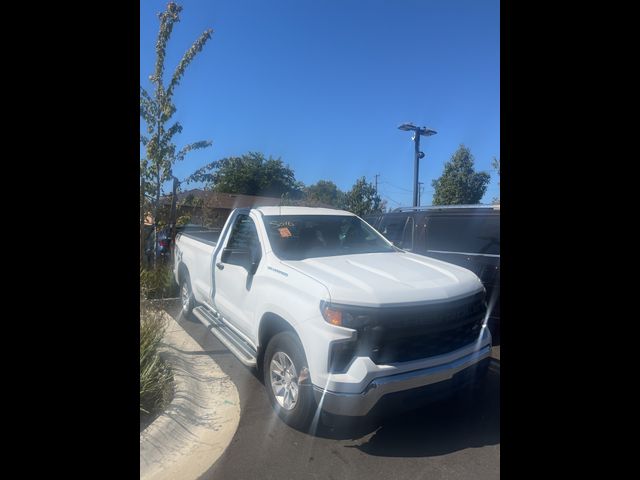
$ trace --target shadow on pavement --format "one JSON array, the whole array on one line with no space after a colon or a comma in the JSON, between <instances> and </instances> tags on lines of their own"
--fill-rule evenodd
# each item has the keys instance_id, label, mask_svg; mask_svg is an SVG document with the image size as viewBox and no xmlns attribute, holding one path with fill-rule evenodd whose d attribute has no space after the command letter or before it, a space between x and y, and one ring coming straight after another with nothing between
<instances>
[{"instance_id":1,"label":"shadow on pavement","mask_svg":"<svg viewBox=\"0 0 640 480\"><path fill-rule=\"evenodd\" d=\"M469 448L481 447L487 445L496 445L500 443L500 361L493 358L486 379L486 383L478 390L465 390L453 396L448 400L438 401L422 407L399 414L374 417L370 416L359 419L344 417L328 417L333 426L324 425L319 427L316 433L318 437L343 440L352 438L355 443L344 448L355 448L368 455L391 457L420 457L439 456Z\"/></svg>"}]
</instances>

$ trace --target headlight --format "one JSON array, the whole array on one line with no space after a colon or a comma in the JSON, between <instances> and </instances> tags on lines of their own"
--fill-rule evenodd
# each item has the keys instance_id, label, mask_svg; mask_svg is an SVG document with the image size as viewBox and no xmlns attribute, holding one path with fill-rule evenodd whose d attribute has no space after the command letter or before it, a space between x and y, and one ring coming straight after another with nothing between
<instances>
[{"instance_id":1,"label":"headlight","mask_svg":"<svg viewBox=\"0 0 640 480\"><path fill-rule=\"evenodd\" d=\"M350 314L345 314L340 310L333 308L328 305L324 305L321 311L324 318L327 322L333 325L339 326L343 326L343 317L346 321L346 316Z\"/></svg>"},{"instance_id":2,"label":"headlight","mask_svg":"<svg viewBox=\"0 0 640 480\"><path fill-rule=\"evenodd\" d=\"M339 306L334 306L323 300L320 305L320 309L323 317L327 322L333 325L356 329L363 326L369 322L369 316L347 311L347 308Z\"/></svg>"}]
</instances>

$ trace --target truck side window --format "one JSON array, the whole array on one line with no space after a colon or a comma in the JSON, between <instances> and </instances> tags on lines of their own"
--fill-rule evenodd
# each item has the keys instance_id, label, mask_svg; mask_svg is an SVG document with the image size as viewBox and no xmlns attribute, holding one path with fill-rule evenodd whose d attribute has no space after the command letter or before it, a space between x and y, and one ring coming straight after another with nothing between
<instances>
[{"instance_id":1,"label":"truck side window","mask_svg":"<svg viewBox=\"0 0 640 480\"><path fill-rule=\"evenodd\" d=\"M407 216L395 216L395 215L385 219L383 216L383 222L378 229L387 239L399 247L404 248L403 241L404 228L407 222Z\"/></svg>"},{"instance_id":2,"label":"truck side window","mask_svg":"<svg viewBox=\"0 0 640 480\"><path fill-rule=\"evenodd\" d=\"M409 216L404 227L402 238L402 248L406 250L412 250L414 245L414 236L415 222L413 217Z\"/></svg>"},{"instance_id":3,"label":"truck side window","mask_svg":"<svg viewBox=\"0 0 640 480\"><path fill-rule=\"evenodd\" d=\"M252 219L247 214L239 214L233 226L226 248L231 249L248 249L255 255L260 255L260 245L255 225Z\"/></svg>"},{"instance_id":4,"label":"truck side window","mask_svg":"<svg viewBox=\"0 0 640 480\"><path fill-rule=\"evenodd\" d=\"M456 252L496 255L500 255L500 218L496 215L461 215L459 216L434 216L429 219L427 236L428 248L431 251Z\"/></svg>"}]
</instances>

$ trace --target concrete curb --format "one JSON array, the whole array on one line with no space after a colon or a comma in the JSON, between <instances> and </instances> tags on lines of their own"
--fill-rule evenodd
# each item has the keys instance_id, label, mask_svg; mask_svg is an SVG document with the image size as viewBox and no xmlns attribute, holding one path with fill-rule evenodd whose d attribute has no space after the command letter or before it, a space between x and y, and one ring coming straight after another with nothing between
<instances>
[{"instance_id":1,"label":"concrete curb","mask_svg":"<svg viewBox=\"0 0 640 480\"><path fill-rule=\"evenodd\" d=\"M218 459L230 443L238 425L240 412L238 391L232 381L171 316L163 312L168 323L160 355L172 367L175 387L174 399L165 411L140 434L140 478L146 480L182 479L187 480L196 479L206 472Z\"/></svg>"}]
</instances>

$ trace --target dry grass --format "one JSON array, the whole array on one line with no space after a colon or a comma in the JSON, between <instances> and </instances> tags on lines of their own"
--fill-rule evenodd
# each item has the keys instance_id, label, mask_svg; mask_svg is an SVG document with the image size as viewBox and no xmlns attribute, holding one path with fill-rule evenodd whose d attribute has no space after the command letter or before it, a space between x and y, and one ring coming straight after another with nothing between
<instances>
[{"instance_id":1,"label":"dry grass","mask_svg":"<svg viewBox=\"0 0 640 480\"><path fill-rule=\"evenodd\" d=\"M158 349L166 329L166 323L160 311L145 305L141 305L140 324L140 409L141 421L155 415L161 411L171 398L172 386L172 375L168 366L163 362L158 353Z\"/></svg>"}]
</instances>

